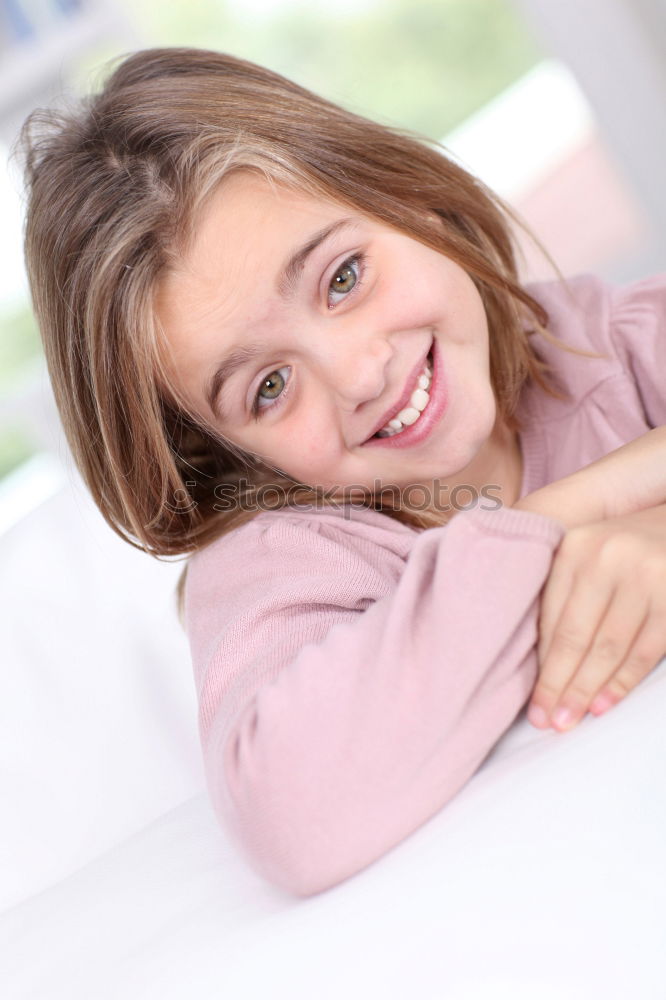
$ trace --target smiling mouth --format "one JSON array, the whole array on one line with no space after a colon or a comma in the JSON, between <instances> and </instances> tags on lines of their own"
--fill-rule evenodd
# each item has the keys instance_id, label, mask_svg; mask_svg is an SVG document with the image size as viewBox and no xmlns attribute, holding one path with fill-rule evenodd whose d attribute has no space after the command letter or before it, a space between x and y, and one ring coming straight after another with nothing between
<instances>
[{"instance_id":1,"label":"smiling mouth","mask_svg":"<svg viewBox=\"0 0 666 1000\"><path fill-rule=\"evenodd\" d=\"M422 413L426 411L430 402L430 387L432 382L433 362L433 348L431 347L426 359L422 370L417 378L415 387L406 405L396 412L386 425L373 435L369 440L400 435L406 427L412 426L418 421Z\"/></svg>"}]
</instances>

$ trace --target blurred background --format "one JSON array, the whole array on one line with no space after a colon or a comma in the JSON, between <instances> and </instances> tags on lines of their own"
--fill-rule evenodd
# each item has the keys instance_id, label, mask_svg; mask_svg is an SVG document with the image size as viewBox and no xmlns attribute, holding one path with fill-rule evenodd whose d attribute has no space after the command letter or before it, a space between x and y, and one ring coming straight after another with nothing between
<instances>
[{"instance_id":1,"label":"blurred background","mask_svg":"<svg viewBox=\"0 0 666 1000\"><path fill-rule=\"evenodd\" d=\"M21 176L10 151L23 119L34 108L96 89L105 77L105 62L144 46L181 45L220 49L259 62L360 113L440 140L449 152L508 201L537 235L565 275L589 271L621 284L666 269L666 196L662 182L666 149L666 0L467 0L264 0L17 0L0 0L0 357L0 533L59 489L72 466L47 381L39 335L32 317L23 264ZM523 253L522 272L525 281L555 277L543 255L519 233Z\"/></svg>"}]
</instances>

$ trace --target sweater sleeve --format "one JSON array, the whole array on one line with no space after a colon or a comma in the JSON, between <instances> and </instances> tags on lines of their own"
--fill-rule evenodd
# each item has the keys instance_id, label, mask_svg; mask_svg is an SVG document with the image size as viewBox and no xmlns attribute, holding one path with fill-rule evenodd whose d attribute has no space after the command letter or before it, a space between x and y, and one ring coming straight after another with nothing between
<instances>
[{"instance_id":1,"label":"sweater sleeve","mask_svg":"<svg viewBox=\"0 0 666 1000\"><path fill-rule=\"evenodd\" d=\"M652 428L666 424L666 272L612 290L610 334L616 350L623 364L631 373L639 394L647 422Z\"/></svg>"},{"instance_id":2,"label":"sweater sleeve","mask_svg":"<svg viewBox=\"0 0 666 1000\"><path fill-rule=\"evenodd\" d=\"M531 512L502 508L462 511L447 525L418 533L399 571L391 558L379 559L364 541L351 546L342 525L320 531L309 521L277 516L260 533L241 528L221 564L200 566L189 598L189 617L195 629L194 610L207 587L213 594L214 610L206 615L207 670L199 685L201 735L209 794L220 823L229 831L258 873L289 892L305 897L337 884L379 858L439 811L473 774L525 704L535 683L538 598L565 527L559 521ZM234 577L222 601L213 580Z\"/></svg>"}]
</instances>

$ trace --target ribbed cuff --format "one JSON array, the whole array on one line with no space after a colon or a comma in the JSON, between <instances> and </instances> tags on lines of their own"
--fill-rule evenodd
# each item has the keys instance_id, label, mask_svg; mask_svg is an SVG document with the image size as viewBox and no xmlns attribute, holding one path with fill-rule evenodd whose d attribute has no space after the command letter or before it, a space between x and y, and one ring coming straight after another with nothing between
<instances>
[{"instance_id":1,"label":"ribbed cuff","mask_svg":"<svg viewBox=\"0 0 666 1000\"><path fill-rule=\"evenodd\" d=\"M518 537L523 538L528 537L535 540L543 540L553 545L559 544L567 529L564 523L548 515L504 506L493 510L477 508L459 512L451 523L462 520L471 527L489 534Z\"/></svg>"}]
</instances>

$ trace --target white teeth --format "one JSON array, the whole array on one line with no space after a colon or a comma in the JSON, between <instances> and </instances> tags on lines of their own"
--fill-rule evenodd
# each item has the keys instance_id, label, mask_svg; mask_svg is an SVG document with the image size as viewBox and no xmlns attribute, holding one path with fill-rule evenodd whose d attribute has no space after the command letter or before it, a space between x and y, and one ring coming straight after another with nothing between
<instances>
[{"instance_id":1,"label":"white teeth","mask_svg":"<svg viewBox=\"0 0 666 1000\"><path fill-rule=\"evenodd\" d=\"M410 398L409 405L400 411L375 435L381 437L392 436L402 431L405 426L409 426L415 422L426 407L430 399L428 390L431 383L431 369L430 364L426 363L423 373L418 377L417 386Z\"/></svg>"},{"instance_id":2,"label":"white teeth","mask_svg":"<svg viewBox=\"0 0 666 1000\"><path fill-rule=\"evenodd\" d=\"M396 418L402 422L403 425L409 426L414 423L415 423L419 416L421 411L413 407L409 407L400 411Z\"/></svg>"},{"instance_id":3,"label":"white teeth","mask_svg":"<svg viewBox=\"0 0 666 1000\"><path fill-rule=\"evenodd\" d=\"M424 410L429 400L429 394L424 388L418 388L413 393L410 399L410 404L420 412Z\"/></svg>"}]
</instances>

